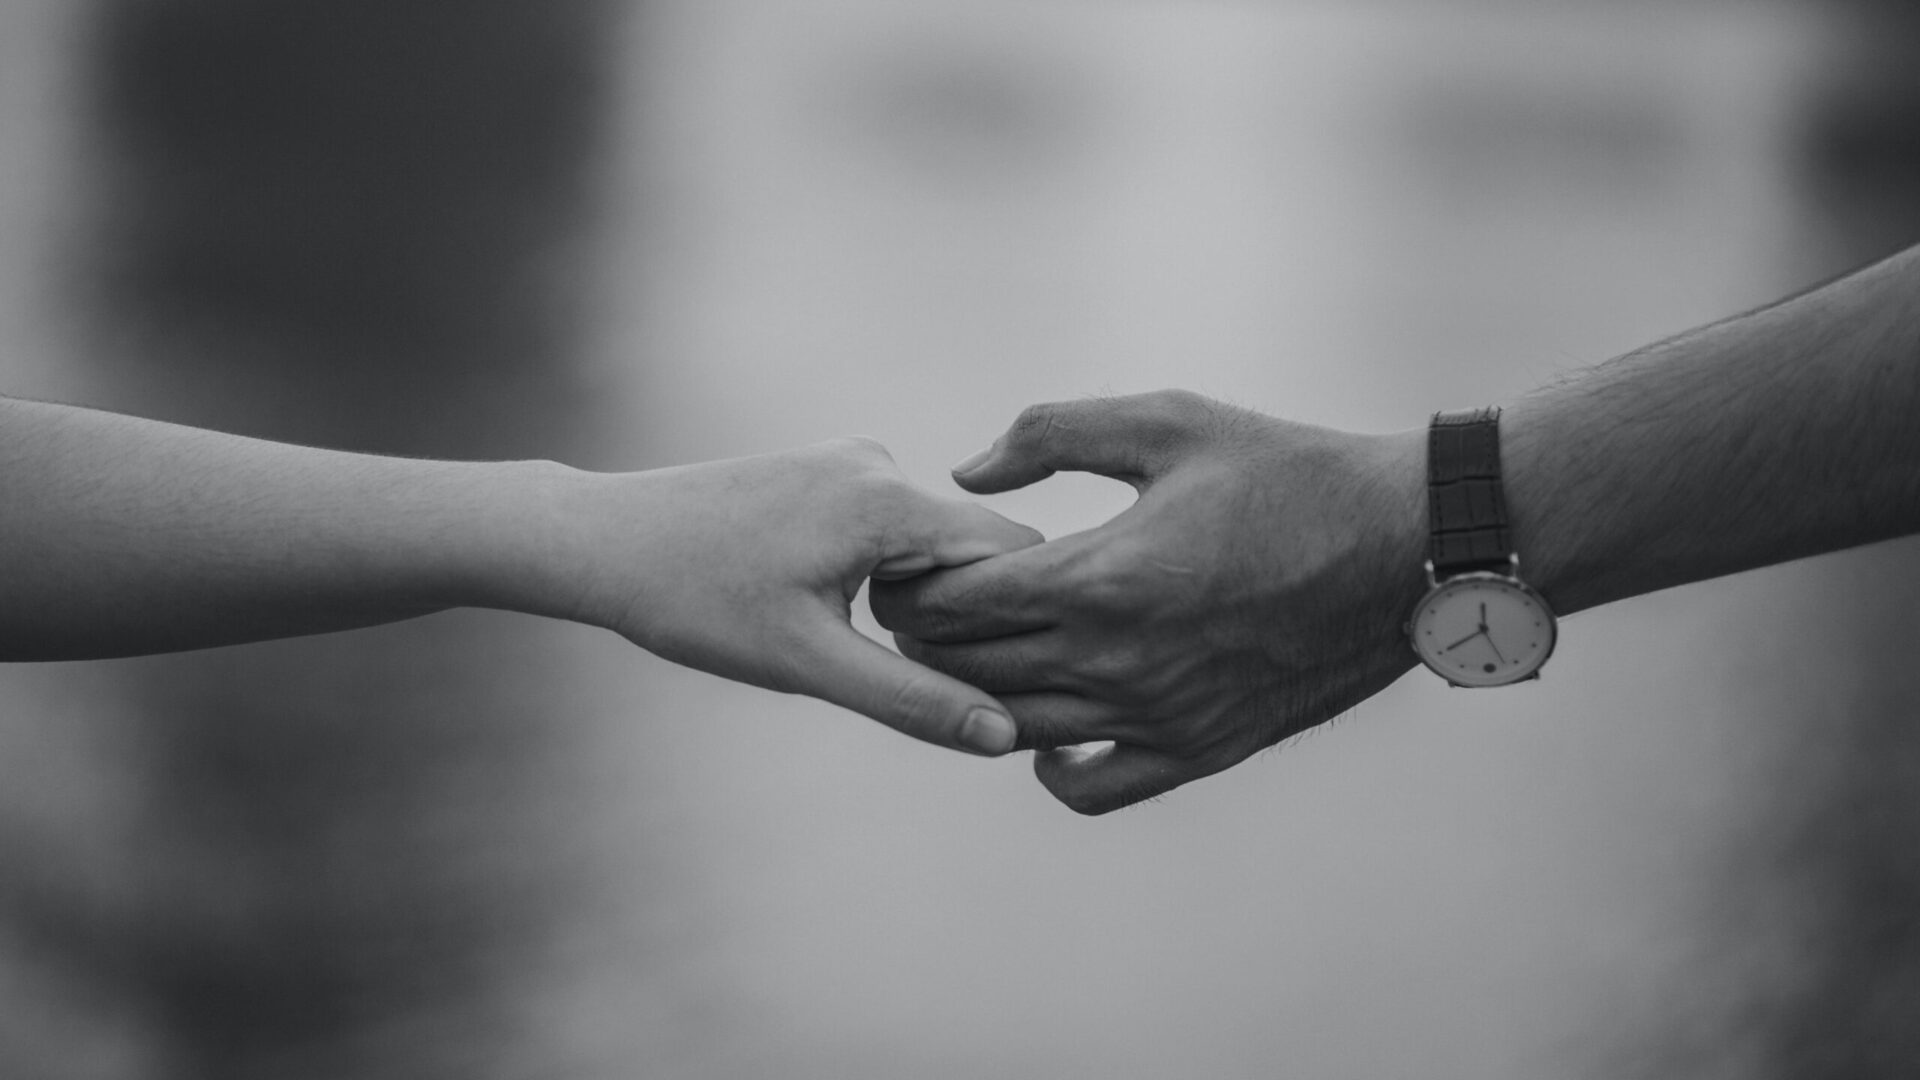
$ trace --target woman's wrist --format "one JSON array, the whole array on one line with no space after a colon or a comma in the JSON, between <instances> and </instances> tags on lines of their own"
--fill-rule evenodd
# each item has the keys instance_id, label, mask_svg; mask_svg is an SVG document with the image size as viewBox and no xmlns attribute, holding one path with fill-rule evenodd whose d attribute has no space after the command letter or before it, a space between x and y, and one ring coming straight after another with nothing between
<instances>
[{"instance_id":1,"label":"woman's wrist","mask_svg":"<svg viewBox=\"0 0 1920 1080\"><path fill-rule=\"evenodd\" d=\"M483 607L603 625L592 609L592 579L601 573L594 547L597 530L593 525L596 491L615 478L548 461L532 460L483 464L461 479L469 486L474 514L458 529L467 535L444 537L449 551L457 552L455 577L459 606Z\"/></svg>"}]
</instances>

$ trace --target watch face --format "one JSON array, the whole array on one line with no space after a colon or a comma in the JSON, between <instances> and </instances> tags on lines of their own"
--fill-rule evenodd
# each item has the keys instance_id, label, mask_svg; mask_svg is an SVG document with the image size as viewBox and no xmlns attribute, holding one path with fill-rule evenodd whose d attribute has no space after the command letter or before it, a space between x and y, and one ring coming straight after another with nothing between
<instances>
[{"instance_id":1,"label":"watch face","mask_svg":"<svg viewBox=\"0 0 1920 1080\"><path fill-rule=\"evenodd\" d=\"M1554 616L1539 595L1513 578L1493 573L1468 573L1447 580L1428 593L1415 610L1407 628L1415 651L1428 666L1454 684L1473 687L1499 686L1534 676L1553 650L1557 634Z\"/></svg>"}]
</instances>

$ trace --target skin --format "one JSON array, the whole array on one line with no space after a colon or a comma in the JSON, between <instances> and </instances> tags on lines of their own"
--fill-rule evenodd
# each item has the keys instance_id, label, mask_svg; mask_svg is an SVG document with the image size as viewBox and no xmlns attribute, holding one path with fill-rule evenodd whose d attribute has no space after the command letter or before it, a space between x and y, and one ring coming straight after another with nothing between
<instances>
[{"instance_id":1,"label":"skin","mask_svg":"<svg viewBox=\"0 0 1920 1080\"><path fill-rule=\"evenodd\" d=\"M873 611L907 656L995 693L1013 714L1042 784L1075 811L1103 814L1228 768L1264 748L1348 710L1416 665L1401 626L1426 588L1425 429L1365 436L1280 420L1179 391L1032 406L987 450L956 467L955 481L977 494L1017 489L1066 470L1124 479L1140 492L1137 502L1103 526L976 563L872 590ZM1562 615L1687 582L1920 531L1920 248L1799 296L1631 353L1505 405L1502 467L1522 574Z\"/></svg>"},{"instance_id":2,"label":"skin","mask_svg":"<svg viewBox=\"0 0 1920 1080\"><path fill-rule=\"evenodd\" d=\"M869 576L897 578L960 565L1037 542L1038 534L975 505L931 495L909 482L878 442L850 437L774 454L643 472L592 474L549 462L441 462L377 457L286 445L68 406L0 398L0 612L0 660L75 660L183 650L364 627L467 605L575 620L611 630L670 660L760 687L821 697L931 743L990 755L1010 750L1015 735L1002 707L982 691L904 659L853 630L849 604Z\"/></svg>"}]
</instances>

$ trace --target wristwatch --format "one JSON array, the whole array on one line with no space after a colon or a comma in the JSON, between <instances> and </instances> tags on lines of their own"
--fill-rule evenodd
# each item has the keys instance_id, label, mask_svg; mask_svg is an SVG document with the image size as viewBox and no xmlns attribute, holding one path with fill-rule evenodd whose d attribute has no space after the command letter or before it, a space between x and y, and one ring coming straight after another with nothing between
<instances>
[{"instance_id":1,"label":"wristwatch","mask_svg":"<svg viewBox=\"0 0 1920 1080\"><path fill-rule=\"evenodd\" d=\"M1426 568L1429 587L1404 626L1412 646L1421 661L1455 687L1494 687L1535 678L1555 647L1558 622L1545 599L1521 580L1506 513L1499 446L1498 407L1434 415L1429 429L1428 472L1430 538Z\"/></svg>"}]
</instances>

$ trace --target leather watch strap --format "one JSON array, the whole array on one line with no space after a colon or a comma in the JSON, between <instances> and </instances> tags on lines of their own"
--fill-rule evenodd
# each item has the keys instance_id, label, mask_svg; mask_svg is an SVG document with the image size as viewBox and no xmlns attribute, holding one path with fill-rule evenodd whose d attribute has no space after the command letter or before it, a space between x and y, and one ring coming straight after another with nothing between
<instances>
[{"instance_id":1,"label":"leather watch strap","mask_svg":"<svg viewBox=\"0 0 1920 1080\"><path fill-rule=\"evenodd\" d=\"M1498 430L1499 408L1491 407L1471 411L1435 414L1430 425L1428 463L1430 532L1429 556L1435 581L1468 571L1511 570L1513 549L1504 500Z\"/></svg>"}]
</instances>

